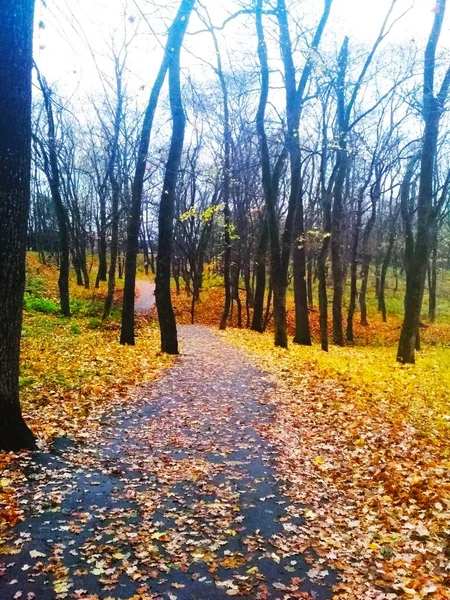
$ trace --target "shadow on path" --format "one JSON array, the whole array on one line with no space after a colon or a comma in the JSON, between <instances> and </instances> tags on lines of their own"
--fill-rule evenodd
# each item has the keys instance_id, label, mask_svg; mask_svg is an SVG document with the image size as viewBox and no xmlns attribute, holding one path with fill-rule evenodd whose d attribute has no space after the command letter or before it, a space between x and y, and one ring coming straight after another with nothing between
<instances>
[{"instance_id":1,"label":"shadow on path","mask_svg":"<svg viewBox=\"0 0 450 600\"><path fill-rule=\"evenodd\" d=\"M21 500L27 516L13 531L6 550L12 555L0 555L0 598L51 600L59 598L112 599L222 600L234 595L244 599L331 599L331 586L337 579L322 560L303 547L294 553L296 528L302 525L277 479L273 466L276 448L259 436L257 428L271 420L271 409L264 401L271 392L271 383L240 354L205 327L180 327L183 355L161 380L138 389L133 407L116 411L104 424L101 437L88 446L73 447L69 440L58 440L51 455L37 454L26 467Z\"/></svg>"}]
</instances>

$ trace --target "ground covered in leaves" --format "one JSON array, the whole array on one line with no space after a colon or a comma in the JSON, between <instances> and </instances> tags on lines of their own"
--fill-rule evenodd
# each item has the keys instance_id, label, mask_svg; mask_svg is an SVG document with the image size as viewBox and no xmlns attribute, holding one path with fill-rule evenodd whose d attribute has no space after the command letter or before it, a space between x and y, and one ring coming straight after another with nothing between
<instances>
[{"instance_id":1,"label":"ground covered in leaves","mask_svg":"<svg viewBox=\"0 0 450 600\"><path fill-rule=\"evenodd\" d=\"M274 348L272 336L245 331L228 330L224 338L243 351L257 364L271 374L276 388L269 400L275 405L275 421L262 428L262 435L283 449L278 456L277 467L291 499L305 507L298 512L308 523L295 529L296 543L313 549L340 573L340 581L335 588L334 598L411 598L450 598L450 471L448 422L450 413L447 382L448 374L448 349L428 348L415 367L400 367L387 352L390 348L378 353L376 358L365 349L332 348L329 356L316 348L304 348L293 345L287 350Z\"/></svg>"},{"instance_id":2,"label":"ground covered in leaves","mask_svg":"<svg viewBox=\"0 0 450 600\"><path fill-rule=\"evenodd\" d=\"M309 526L306 508L286 495L286 484L278 478L273 466L282 447L261 434L273 423L272 383L241 354L205 327L182 329L183 356L164 377L138 391L127 407L116 406L110 415L105 413L94 438L74 443L67 438L56 438L50 451L33 456L23 455L2 473L2 486L13 485L18 492L18 523L6 532L0 558L0 596L2 600L71 598L76 599L224 599L232 595L249 599L331 599L331 588L339 576L329 565L327 559L305 546L298 532Z\"/></svg>"},{"instance_id":3,"label":"ground covered in leaves","mask_svg":"<svg viewBox=\"0 0 450 600\"><path fill-rule=\"evenodd\" d=\"M318 347L275 349L271 333L261 335L243 330L228 330L220 340L216 329L224 292L216 286L206 290L196 308L196 321L215 328L182 328L182 358L175 361L159 353L159 335L152 312L138 317L136 348L118 345L121 289L120 280L111 317L103 322L101 317L106 288L84 290L71 281L72 317L69 321L58 315L57 272L54 265L41 265L33 253L29 257L22 346L21 393L25 416L38 436L41 452L35 456L0 453L0 599L181 600L220 599L233 596L263 600L335 598L345 600L450 599L450 354L448 348L450 327L444 318L420 331L424 347L415 366L400 366L394 361L400 316L391 311L387 324L372 310L369 327L356 326L357 345L322 353ZM152 282L140 281L136 308L146 314L154 303ZM189 324L191 301L183 295L174 297L178 320ZM313 337L318 335L317 313L311 312ZM287 308L290 331L293 327L292 301Z\"/></svg>"}]
</instances>

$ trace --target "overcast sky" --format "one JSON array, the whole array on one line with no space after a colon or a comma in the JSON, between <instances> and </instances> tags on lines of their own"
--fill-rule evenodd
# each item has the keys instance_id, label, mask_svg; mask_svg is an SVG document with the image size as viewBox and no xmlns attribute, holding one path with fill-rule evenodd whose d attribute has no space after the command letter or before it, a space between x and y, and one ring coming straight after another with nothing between
<instances>
[{"instance_id":1,"label":"overcast sky","mask_svg":"<svg viewBox=\"0 0 450 600\"><path fill-rule=\"evenodd\" d=\"M120 44L127 29L129 38L139 22L138 33L131 44L129 64L132 80L136 90L142 85L146 86L142 91L143 96L147 97L147 85L152 83L154 74L160 60L165 32L178 5L178 0L48 0L41 1L37 5L35 51L36 61L51 83L57 83L59 90L65 94L83 95L98 90L97 67L107 71L111 64L108 58L108 48L114 38L116 44ZM355 42L369 42L375 38L391 0L334 0L331 16L324 42L331 47L339 45L346 34ZM422 48L431 27L435 0L398 0L394 15L399 15L410 8L408 13L393 29L388 41L402 45L414 43ZM242 52L246 48L249 54L255 53L255 42L251 17L230 24L221 36L224 53ZM186 44L191 53L184 52L183 65L193 67L200 62L196 57L202 57L215 62L208 35L188 36ZM290 0L289 4L299 26L307 28L315 23L323 5L319 0ZM237 0L203 0L214 22L219 25L225 17L236 10ZM450 15L447 15L440 46L450 50ZM190 23L191 33L201 26L195 16ZM150 32L150 27L159 35L155 38Z\"/></svg>"}]
</instances>

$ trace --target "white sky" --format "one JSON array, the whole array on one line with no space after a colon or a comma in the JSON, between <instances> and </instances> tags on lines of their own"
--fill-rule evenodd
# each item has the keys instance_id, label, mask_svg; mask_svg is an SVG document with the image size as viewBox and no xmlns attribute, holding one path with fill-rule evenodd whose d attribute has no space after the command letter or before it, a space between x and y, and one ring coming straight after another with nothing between
<instances>
[{"instance_id":1,"label":"white sky","mask_svg":"<svg viewBox=\"0 0 450 600\"><path fill-rule=\"evenodd\" d=\"M139 34L135 39L130 50L129 66L134 89L138 91L141 86L146 85L140 92L145 100L160 60L165 31L180 0L70 0L39 0L37 8L36 23L43 21L45 28L37 27L35 43L35 59L51 84L57 83L59 90L66 95L82 96L99 90L97 71L88 43L96 56L97 66L109 72L112 63L107 59L108 47L113 37L120 43L126 27L130 35L140 19ZM323 43L331 47L340 45L345 34L355 41L370 43L376 36L391 0L334 0L328 28ZM389 38L389 43L410 44L413 39L419 48L423 47L432 23L435 0L397 0L395 14L399 15L411 6L410 11L394 28ZM220 37L226 53L225 42L229 53L238 53L246 50L250 55L255 54L256 47L252 17L231 23ZM324 4L318 0L290 0L292 11L301 27L314 24ZM215 24L220 24L224 17L236 10L236 0L203 0ZM187 38L187 45L194 55L214 61L208 34ZM449 6L441 40L441 48L450 48L450 10ZM149 34L149 26L141 19L140 10L148 16L148 21L159 35L159 40ZM183 58L184 65L193 67L200 62L185 52ZM196 17L191 20L191 31L201 27ZM129 23L123 13L127 3L127 16L136 17L135 23Z\"/></svg>"}]
</instances>

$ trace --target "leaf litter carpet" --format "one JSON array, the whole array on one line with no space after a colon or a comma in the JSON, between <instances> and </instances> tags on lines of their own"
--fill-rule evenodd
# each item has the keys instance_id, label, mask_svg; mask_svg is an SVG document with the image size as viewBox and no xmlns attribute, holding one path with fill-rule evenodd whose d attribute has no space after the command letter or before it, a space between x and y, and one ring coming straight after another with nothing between
<instances>
[{"instance_id":1,"label":"leaf litter carpet","mask_svg":"<svg viewBox=\"0 0 450 600\"><path fill-rule=\"evenodd\" d=\"M333 597L331 588L338 578L321 557L297 545L295 530L305 525L297 507L289 499L274 469L277 447L257 433L271 422L273 409L267 400L274 388L269 379L235 349L205 327L181 327L182 355L162 379L137 389L134 402L104 418L102 432L87 444L75 444L67 439L56 440L51 452L22 457L19 502L25 518L10 530L0 558L0 600L107 599L221 600L234 595L243 599L322 600Z\"/></svg>"}]
</instances>

